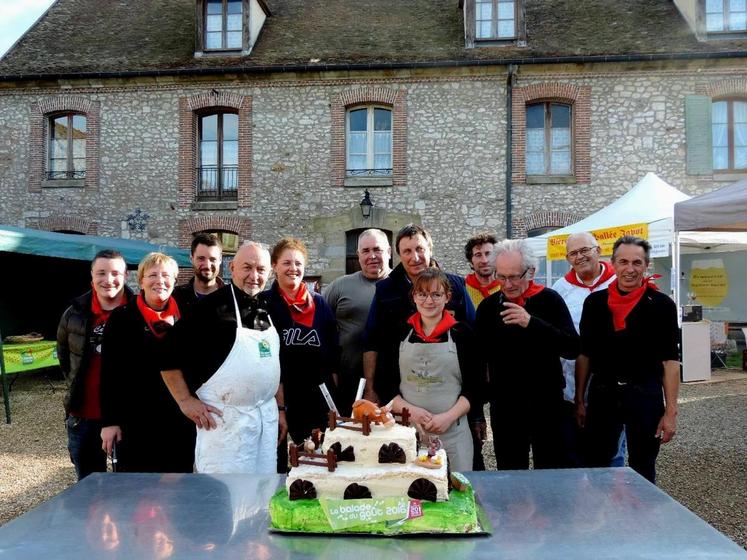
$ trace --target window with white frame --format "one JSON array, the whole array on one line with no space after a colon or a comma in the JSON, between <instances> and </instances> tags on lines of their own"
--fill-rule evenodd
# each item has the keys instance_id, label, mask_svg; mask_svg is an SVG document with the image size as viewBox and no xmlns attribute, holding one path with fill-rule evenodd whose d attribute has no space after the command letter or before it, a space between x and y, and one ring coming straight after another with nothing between
<instances>
[{"instance_id":1,"label":"window with white frame","mask_svg":"<svg viewBox=\"0 0 747 560\"><path fill-rule=\"evenodd\" d=\"M516 37L516 0L476 0L475 7L475 38L479 40L482 39L510 39Z\"/></svg>"},{"instance_id":2,"label":"window with white frame","mask_svg":"<svg viewBox=\"0 0 747 560\"><path fill-rule=\"evenodd\" d=\"M242 10L242 0L207 0L205 10L205 50L229 50L242 48Z\"/></svg>"},{"instance_id":3,"label":"window with white frame","mask_svg":"<svg viewBox=\"0 0 747 560\"><path fill-rule=\"evenodd\" d=\"M747 31L747 0L706 0L705 4L706 24L706 31L710 33L729 32L742 32Z\"/></svg>"},{"instance_id":4,"label":"window with white frame","mask_svg":"<svg viewBox=\"0 0 747 560\"><path fill-rule=\"evenodd\" d=\"M86 115L72 113L54 115L49 118L49 134L48 141L49 151L46 178L50 180L61 179L84 179L86 175Z\"/></svg>"},{"instance_id":5,"label":"window with white frame","mask_svg":"<svg viewBox=\"0 0 747 560\"><path fill-rule=\"evenodd\" d=\"M747 100L733 99L713 101L712 106L712 135L713 157L713 169L719 171L747 171Z\"/></svg>"},{"instance_id":6,"label":"window with white frame","mask_svg":"<svg viewBox=\"0 0 747 560\"><path fill-rule=\"evenodd\" d=\"M572 174L573 165L572 158L572 110L570 105L550 102L530 104L526 108L526 175L560 175L567 176Z\"/></svg>"},{"instance_id":7,"label":"window with white frame","mask_svg":"<svg viewBox=\"0 0 747 560\"><path fill-rule=\"evenodd\" d=\"M392 112L390 108L374 106L352 108L346 112L346 176L351 177L387 177L392 175Z\"/></svg>"}]
</instances>

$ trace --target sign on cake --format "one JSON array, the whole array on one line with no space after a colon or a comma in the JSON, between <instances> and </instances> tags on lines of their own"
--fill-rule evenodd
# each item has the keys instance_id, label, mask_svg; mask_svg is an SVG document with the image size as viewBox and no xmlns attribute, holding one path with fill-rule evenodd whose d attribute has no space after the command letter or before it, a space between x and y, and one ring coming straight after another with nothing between
<instances>
[{"instance_id":1,"label":"sign on cake","mask_svg":"<svg viewBox=\"0 0 747 560\"><path fill-rule=\"evenodd\" d=\"M377 499L358 499L354 500L320 499L319 502L333 530L345 529L356 526L387 521L401 521L423 516L420 500L413 500L406 497L389 497Z\"/></svg>"}]
</instances>

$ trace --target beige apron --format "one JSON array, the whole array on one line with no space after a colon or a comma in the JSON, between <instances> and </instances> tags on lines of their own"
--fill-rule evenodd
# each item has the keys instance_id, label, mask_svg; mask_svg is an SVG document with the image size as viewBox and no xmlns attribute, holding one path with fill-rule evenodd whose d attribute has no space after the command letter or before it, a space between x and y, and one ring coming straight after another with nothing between
<instances>
[{"instance_id":1,"label":"beige apron","mask_svg":"<svg viewBox=\"0 0 747 560\"><path fill-rule=\"evenodd\" d=\"M407 336L400 344L399 358L400 378L400 393L405 400L434 414L440 414L452 408L457 401L462 389L462 377L458 359L456 346L448 331L448 341L441 343L410 343L411 329ZM444 434L438 435L445 448L452 471L471 471L473 463L473 445L466 414L452 424Z\"/></svg>"},{"instance_id":2,"label":"beige apron","mask_svg":"<svg viewBox=\"0 0 747 560\"><path fill-rule=\"evenodd\" d=\"M195 459L196 471L202 473L250 473L271 474L276 472L276 462L278 430L278 410L275 398L280 379L279 349L280 343L277 331L270 320L270 329L260 331L243 327L233 285L232 291L237 323L236 339L228 355L220 367L196 392L200 400L223 411L223 417L216 417L217 428L209 430L197 429Z\"/></svg>"}]
</instances>

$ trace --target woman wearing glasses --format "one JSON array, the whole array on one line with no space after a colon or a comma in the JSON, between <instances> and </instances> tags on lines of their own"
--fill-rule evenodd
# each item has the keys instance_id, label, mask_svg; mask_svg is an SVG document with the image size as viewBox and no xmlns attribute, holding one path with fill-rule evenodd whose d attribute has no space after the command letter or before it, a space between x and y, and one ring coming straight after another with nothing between
<instances>
[{"instance_id":1,"label":"woman wearing glasses","mask_svg":"<svg viewBox=\"0 0 747 560\"><path fill-rule=\"evenodd\" d=\"M465 323L456 321L445 307L451 296L451 285L447 276L440 269L430 268L420 273L414 281L411 294L417 310L408 320L403 328L399 351L400 393L393 399L393 410L398 413L405 407L409 409L412 421L429 437L439 437L446 451L450 467L455 471L473 470L473 445L467 416L474 404L475 413L481 413L482 403L479 399L480 391L476 364L472 329Z\"/></svg>"},{"instance_id":2,"label":"woman wearing glasses","mask_svg":"<svg viewBox=\"0 0 747 560\"><path fill-rule=\"evenodd\" d=\"M116 443L117 470L128 472L193 472L195 433L194 425L180 410L163 381L160 372L160 344L166 332L180 317L178 306L171 296L178 272L177 262L165 254L153 252L147 255L139 264L137 274L141 290L137 297L113 311L105 328L102 345L101 399L103 429L101 433L103 449L111 456Z\"/></svg>"}]
</instances>

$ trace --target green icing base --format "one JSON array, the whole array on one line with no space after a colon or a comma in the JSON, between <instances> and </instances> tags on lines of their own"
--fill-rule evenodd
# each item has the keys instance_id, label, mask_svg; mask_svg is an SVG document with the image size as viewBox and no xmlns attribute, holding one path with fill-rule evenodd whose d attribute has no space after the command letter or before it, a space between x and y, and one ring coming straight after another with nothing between
<instances>
[{"instance_id":1,"label":"green icing base","mask_svg":"<svg viewBox=\"0 0 747 560\"><path fill-rule=\"evenodd\" d=\"M390 535L427 533L456 534L485 534L487 528L483 528L478 517L478 509L472 487L468 486L464 491L451 490L449 502L422 502L423 516L394 525L389 525L385 522L372 523L335 531L330 526L318 499L291 501L288 497L286 488L282 488L271 498L269 506L272 529L285 532L320 533L362 533L376 535Z\"/></svg>"}]
</instances>

